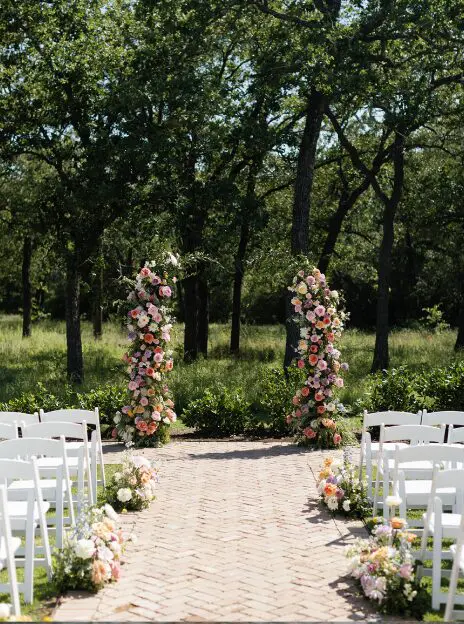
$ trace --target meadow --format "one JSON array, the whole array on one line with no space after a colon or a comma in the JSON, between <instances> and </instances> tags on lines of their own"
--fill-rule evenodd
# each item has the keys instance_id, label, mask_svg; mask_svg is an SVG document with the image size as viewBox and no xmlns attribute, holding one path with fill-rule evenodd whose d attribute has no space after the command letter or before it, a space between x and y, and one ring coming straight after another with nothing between
<instances>
[{"instance_id":1,"label":"meadow","mask_svg":"<svg viewBox=\"0 0 464 624\"><path fill-rule=\"evenodd\" d=\"M246 398L252 402L259 397L261 379L265 370L282 366L285 338L283 325L242 326L241 355L231 356L228 351L229 325L211 324L208 356L186 366L182 361L182 343L183 329L180 324L175 328L173 345L175 366L169 383L174 393L177 410L180 415L188 402L201 396L206 388L215 389L222 385L232 389L241 388ZM64 322L45 320L34 325L31 339L21 338L21 322L19 317L2 315L0 319L0 401L4 402L26 393L33 393L39 382L49 391L58 396L66 390L66 350ZM424 330L393 330L390 337L391 367L407 365L413 370L446 365L464 359L464 353L454 354L455 331L449 330L434 334ZM124 385L124 366L120 358L128 345L123 327L113 323L105 323L103 339L99 341L94 340L90 323L83 321L82 333L85 368L85 380L81 390L87 391L108 383ZM342 360L349 363L350 369L345 378L345 386L340 395L341 401L352 408L365 391L368 380L374 345L374 333L348 329L341 342Z\"/></svg>"}]
</instances>

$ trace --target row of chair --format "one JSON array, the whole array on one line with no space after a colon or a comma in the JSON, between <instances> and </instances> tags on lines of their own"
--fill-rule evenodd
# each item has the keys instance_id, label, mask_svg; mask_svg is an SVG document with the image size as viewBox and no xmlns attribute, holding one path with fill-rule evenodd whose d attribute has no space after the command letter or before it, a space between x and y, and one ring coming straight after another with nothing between
<instances>
[{"instance_id":1,"label":"row of chair","mask_svg":"<svg viewBox=\"0 0 464 624\"><path fill-rule=\"evenodd\" d=\"M104 468L98 417L98 410L91 412L80 410L62 410L46 414L36 415L17 413L1 413L0 418L0 478L0 561L7 564L9 583L0 586L0 591L10 591L14 615L19 615L19 593L23 593L25 602L33 602L33 582L35 565L43 566L51 578L52 567L49 530L54 531L56 547L62 548L65 528L75 524L76 513L83 504L96 502L97 490L97 466L101 465L102 475L100 482L104 485ZM24 579L22 583L17 582L16 567L24 567ZM90 415L94 428L89 441L86 418ZM73 488L77 485L77 494L73 496Z\"/></svg>"},{"instance_id":2,"label":"row of chair","mask_svg":"<svg viewBox=\"0 0 464 624\"><path fill-rule=\"evenodd\" d=\"M102 439L99 414L99 408L92 410L70 409L62 409L45 412L41 409L39 413L5 412L0 412L0 439L13 439L23 435L26 427L32 427L39 424L57 422L85 426L86 437L88 438L87 430L91 428L89 446L92 460L89 464L92 471L92 495L95 499L97 484L106 487ZM83 444L82 432L78 432L76 428L69 427L61 433L67 438L75 440L67 443L68 450L79 450ZM42 433L40 437L49 437L46 433ZM97 477L99 469L101 476ZM30 435L34 435L31 428Z\"/></svg>"},{"instance_id":3,"label":"row of chair","mask_svg":"<svg viewBox=\"0 0 464 624\"><path fill-rule=\"evenodd\" d=\"M462 552L464 548L464 441L464 412L411 413L390 411L364 415L363 432L361 444L360 477L365 466L368 483L368 493L374 505L374 516L382 505L385 517L389 514L388 504L390 492L399 504L400 515L406 518L409 511L422 509L421 519L408 518L409 526L422 533L421 547L416 559L422 561L432 558L432 569L419 568L419 574L432 575L432 607L437 610L441 604L447 602L446 617L448 621L455 615L454 604L464 604L464 596L455 596L459 571L464 569L464 560ZM454 564L448 593L441 590L442 576L449 576L449 571L442 570L442 560L454 558ZM380 426L379 442L372 442L368 427ZM445 539L457 540L456 545L450 550L443 549ZM427 550L428 537L434 538L432 551ZM372 480L375 472L375 486Z\"/></svg>"}]
</instances>

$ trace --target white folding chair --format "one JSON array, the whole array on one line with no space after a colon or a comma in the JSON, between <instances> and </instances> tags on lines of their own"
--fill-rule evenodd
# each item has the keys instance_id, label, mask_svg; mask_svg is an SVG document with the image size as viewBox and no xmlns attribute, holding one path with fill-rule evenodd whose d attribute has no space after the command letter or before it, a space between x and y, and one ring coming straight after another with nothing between
<instances>
[{"instance_id":1,"label":"white folding chair","mask_svg":"<svg viewBox=\"0 0 464 624\"><path fill-rule=\"evenodd\" d=\"M459 532L464 500L464 469L442 469L437 463L434 468L432 483L427 505L427 510L424 516L424 528L422 536L420 553L417 558L423 562L428 558L427 545L428 536L433 536L432 565L432 609L440 609L440 604L446 602L447 593L441 592L442 566L442 559L449 558L449 552L443 551L443 539L455 539L459 536ZM459 449L451 447L444 457L448 457L446 463L454 461L459 457ZM451 513L444 513L445 504L451 508ZM420 574L430 573L421 565ZM464 454L464 449L460 452Z\"/></svg>"},{"instance_id":2,"label":"white folding chair","mask_svg":"<svg viewBox=\"0 0 464 624\"><path fill-rule=\"evenodd\" d=\"M53 478L40 478L39 484L43 500L50 504L55 510L55 516L46 518L48 522L55 530L56 547L63 548L63 537L65 522L72 525L76 524L72 496L71 484L64 435L59 440L27 437L15 440L0 442L0 456L6 458L18 458L27 460L36 456L40 477L41 473L40 461L44 458L52 458L58 460ZM35 487L33 481L18 480L13 482L8 489L9 500L27 500L29 491ZM67 502L68 517L64 516L65 498ZM45 469L48 477L50 471Z\"/></svg>"},{"instance_id":3,"label":"white folding chair","mask_svg":"<svg viewBox=\"0 0 464 624\"><path fill-rule=\"evenodd\" d=\"M41 421L39 419L39 415L37 412L33 413L11 412L0 412L0 423L9 424L16 422L19 426L23 422L27 425L35 424Z\"/></svg>"},{"instance_id":4,"label":"white folding chair","mask_svg":"<svg viewBox=\"0 0 464 624\"><path fill-rule=\"evenodd\" d=\"M11 422L13 423L0 423L0 440L4 440L17 439L18 437L18 425L16 421Z\"/></svg>"},{"instance_id":5,"label":"white folding chair","mask_svg":"<svg viewBox=\"0 0 464 624\"><path fill-rule=\"evenodd\" d=\"M33 592L34 570L36 565L45 566L48 577L52 578L52 562L45 514L49 508L49 504L43 501L39 483L39 474L35 457L29 461L0 458L0 484L7 486L16 480L25 480L34 482L34 488L29 490L27 501L14 501L8 500L7 507L13 534L18 533L25 536L25 547L18 549L15 559L16 566L24 566L24 582L18 584L19 591L24 594L25 603L33 603ZM42 541L42 548L36 544L36 529L39 529ZM39 558L39 553L44 556Z\"/></svg>"},{"instance_id":6,"label":"white folding chair","mask_svg":"<svg viewBox=\"0 0 464 624\"><path fill-rule=\"evenodd\" d=\"M461 513L459 529L457 541L455 545L450 548L454 559L450 580L444 620L446 622L456 621L458 619L464 619L464 611L461 610L456 612L454 610L455 603L460 605L464 604L464 595L457 596L457 588L460 572L464 573L464 513Z\"/></svg>"},{"instance_id":7,"label":"white folding chair","mask_svg":"<svg viewBox=\"0 0 464 624\"><path fill-rule=\"evenodd\" d=\"M421 420L421 412L416 413L397 411L390 411L370 413L364 411L360 451L359 475L361 480L363 466L366 465L366 472L367 490L370 500L373 500L373 482L372 484L373 462L378 458L379 450L379 443L371 441L371 433L367 430L371 427L383 425L419 425ZM387 444L383 447L393 452L396 445Z\"/></svg>"},{"instance_id":8,"label":"white folding chair","mask_svg":"<svg viewBox=\"0 0 464 624\"><path fill-rule=\"evenodd\" d=\"M425 410L423 410L421 424L428 425L453 425L464 426L464 412L456 411L448 411L428 412Z\"/></svg>"},{"instance_id":9,"label":"white folding chair","mask_svg":"<svg viewBox=\"0 0 464 624\"><path fill-rule=\"evenodd\" d=\"M47 412L40 410L40 417L42 422L53 422L57 421L79 423L86 422L88 426L96 427L92 433L91 438L91 459L94 495L95 501L97 496L96 488L99 483L105 488L106 484L102 441L100 424L99 409L95 408L94 410L71 409L63 409ZM100 466L101 474L101 479L97 479L98 466Z\"/></svg>"},{"instance_id":10,"label":"white folding chair","mask_svg":"<svg viewBox=\"0 0 464 624\"><path fill-rule=\"evenodd\" d=\"M456 428L452 425L449 426L448 435L448 442L449 444L453 444L464 443L464 426Z\"/></svg>"},{"instance_id":11,"label":"white folding chair","mask_svg":"<svg viewBox=\"0 0 464 624\"><path fill-rule=\"evenodd\" d=\"M12 536L10 519L8 512L8 503L5 486L1 484L0 489L0 569L6 566L8 577L8 582L0 585L0 591L8 591L10 595L13 613L16 617L20 615L19 591L16 571L15 558L15 553L19 548L21 544L21 539Z\"/></svg>"},{"instance_id":12,"label":"white folding chair","mask_svg":"<svg viewBox=\"0 0 464 624\"><path fill-rule=\"evenodd\" d=\"M453 467L453 462L464 460L464 449L446 444L415 445L404 449L398 449L395 454L393 471L389 469L390 463L385 461L385 470L392 482L392 490L395 496L401 497L400 514L406 518L408 510L417 509L426 510L432 489L433 470L437 464L442 469L449 469ZM445 489L441 488L438 493L444 504L448 509L454 505L456 496L455 489L451 487ZM422 528L423 520L409 519L408 523L412 527Z\"/></svg>"},{"instance_id":13,"label":"white folding chair","mask_svg":"<svg viewBox=\"0 0 464 624\"><path fill-rule=\"evenodd\" d=\"M95 500L93 494L92 480L86 421L81 424L66 422L45 422L23 427L23 437L28 438L38 438L49 439L65 437L65 439L78 440L75 447L66 443L66 451L69 473L72 479L76 477L78 492L77 503L79 509L86 498L90 504L94 504ZM60 458L43 457L38 459L41 474L53 477L61 462ZM85 493L85 484L87 480L87 493Z\"/></svg>"},{"instance_id":14,"label":"white folding chair","mask_svg":"<svg viewBox=\"0 0 464 624\"><path fill-rule=\"evenodd\" d=\"M407 449L411 445L425 445L433 443L443 443L445 432L445 426L437 427L418 425L400 425L387 427L382 423L380 432L379 449L379 455L377 463L377 467L374 492L373 514L376 515L378 510L380 485L381 479L383 483L383 504L388 495L389 485L389 479L388 475L394 464L393 458L398 448L403 449ZM418 478L423 478L423 470L428 470L431 477L433 465L429 462L409 466L408 472L414 471L414 474L418 473Z\"/></svg>"}]
</instances>

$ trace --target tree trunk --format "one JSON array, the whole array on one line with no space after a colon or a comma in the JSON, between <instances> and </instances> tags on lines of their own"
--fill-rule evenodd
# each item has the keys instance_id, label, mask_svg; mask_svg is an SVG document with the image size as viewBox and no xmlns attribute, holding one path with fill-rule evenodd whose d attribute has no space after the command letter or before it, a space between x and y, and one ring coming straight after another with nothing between
<instances>
[{"instance_id":1,"label":"tree trunk","mask_svg":"<svg viewBox=\"0 0 464 624\"><path fill-rule=\"evenodd\" d=\"M240 328L241 306L241 300L244 271L244 261L249 239L250 231L249 222L245 215L241 225L239 245L235 259L235 268L233 286L232 315L231 326L230 352L234 354L238 354L240 347Z\"/></svg>"},{"instance_id":2,"label":"tree trunk","mask_svg":"<svg viewBox=\"0 0 464 624\"><path fill-rule=\"evenodd\" d=\"M350 193L343 189L341 195L337 209L330 219L329 224L328 231L320 257L318 267L322 273L326 273L338 239L345 218L360 196L366 191L370 184L369 180L365 179L359 186Z\"/></svg>"},{"instance_id":3,"label":"tree trunk","mask_svg":"<svg viewBox=\"0 0 464 624\"><path fill-rule=\"evenodd\" d=\"M458 331L456 341L454 346L454 350L458 351L464 348L464 272L461 272L460 279L460 304L458 320Z\"/></svg>"},{"instance_id":4,"label":"tree trunk","mask_svg":"<svg viewBox=\"0 0 464 624\"><path fill-rule=\"evenodd\" d=\"M80 278L77 258L73 255L69 255L67 259L66 290L66 327L67 349L67 374L69 380L79 384L83 382L83 361L80 320Z\"/></svg>"},{"instance_id":5,"label":"tree trunk","mask_svg":"<svg viewBox=\"0 0 464 624\"><path fill-rule=\"evenodd\" d=\"M324 115L325 99L322 94L313 89L309 97L304 129L299 151L294 192L291 237L291 255L307 254L309 250L309 224L312 188L313 184L317 145ZM288 292L286 298L286 325L287 329L284 368L287 369L297 354L297 346L299 338L298 326L292 320L291 292Z\"/></svg>"},{"instance_id":6,"label":"tree trunk","mask_svg":"<svg viewBox=\"0 0 464 624\"><path fill-rule=\"evenodd\" d=\"M31 336L32 304L32 294L30 278L30 272L32 256L32 237L26 236L23 242L22 276L23 313L22 314L22 334L23 338Z\"/></svg>"},{"instance_id":7,"label":"tree trunk","mask_svg":"<svg viewBox=\"0 0 464 624\"><path fill-rule=\"evenodd\" d=\"M384 203L383 226L383 235L379 253L378 276L377 316L376 325L376 336L373 361L371 371L374 372L388 368L389 362L389 347L388 343L389 329L389 296L391 272L391 258L394 240L394 224L396 212L402 195L404 176L404 137L397 132L392 148L392 159L394 167L394 179L393 188L390 198L382 193L381 198Z\"/></svg>"},{"instance_id":8,"label":"tree trunk","mask_svg":"<svg viewBox=\"0 0 464 624\"><path fill-rule=\"evenodd\" d=\"M208 353L209 314L209 292L207 279L203 271L201 271L198 277L197 284L197 312L198 316L197 325L197 351L206 358Z\"/></svg>"},{"instance_id":9,"label":"tree trunk","mask_svg":"<svg viewBox=\"0 0 464 624\"><path fill-rule=\"evenodd\" d=\"M100 242L98 255L95 264L95 274L93 286L93 331L94 339L98 340L102 338L103 319L103 275L104 263L102 246Z\"/></svg>"},{"instance_id":10,"label":"tree trunk","mask_svg":"<svg viewBox=\"0 0 464 624\"><path fill-rule=\"evenodd\" d=\"M182 279L184 298L184 361L188 363L194 361L198 355L198 344L197 340L198 334L198 310L197 287L197 275L195 274Z\"/></svg>"}]
</instances>

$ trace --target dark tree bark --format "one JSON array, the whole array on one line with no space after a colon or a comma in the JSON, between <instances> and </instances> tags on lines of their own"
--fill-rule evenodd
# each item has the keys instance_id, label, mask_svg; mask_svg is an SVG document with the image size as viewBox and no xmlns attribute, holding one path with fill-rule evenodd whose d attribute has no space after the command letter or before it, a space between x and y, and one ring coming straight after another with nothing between
<instances>
[{"instance_id":1,"label":"dark tree bark","mask_svg":"<svg viewBox=\"0 0 464 624\"><path fill-rule=\"evenodd\" d=\"M464 349L464 271L462 271L460 275L460 306L458 320L458 331L456 341L454 346L454 350L457 351Z\"/></svg>"},{"instance_id":2,"label":"dark tree bark","mask_svg":"<svg viewBox=\"0 0 464 624\"><path fill-rule=\"evenodd\" d=\"M249 220L245 217L241 224L239 245L235 259L235 266L233 286L232 312L231 327L230 352L234 354L238 354L240 347L240 326L242 289L244 274L244 262L248 244L250 232Z\"/></svg>"},{"instance_id":3,"label":"dark tree bark","mask_svg":"<svg viewBox=\"0 0 464 624\"><path fill-rule=\"evenodd\" d=\"M325 97L313 88L308 101L308 105L306 113L305 124L299 150L294 191L291 237L291 255L307 254L309 250L309 224L312 188L313 184L317 145L321 130L325 106ZM297 354L297 346L299 338L298 326L292 321L291 293L289 291L286 297L286 323L287 329L284 362L284 368L287 369Z\"/></svg>"},{"instance_id":4,"label":"dark tree bark","mask_svg":"<svg viewBox=\"0 0 464 624\"><path fill-rule=\"evenodd\" d=\"M320 257L318 267L322 273L326 273L338 239L339 235L341 231L344 219L353 207L358 199L369 187L370 183L368 179L364 179L360 185L350 193L347 189L343 189L339 201L337 209L331 217L329 221L328 231Z\"/></svg>"},{"instance_id":5,"label":"dark tree bark","mask_svg":"<svg viewBox=\"0 0 464 624\"><path fill-rule=\"evenodd\" d=\"M67 349L67 374L70 381L81 384L84 377L81 335L80 318L80 276L77 256L69 254L67 258L66 275L66 327Z\"/></svg>"},{"instance_id":6,"label":"dark tree bark","mask_svg":"<svg viewBox=\"0 0 464 624\"><path fill-rule=\"evenodd\" d=\"M391 277L391 259L394 240L394 224L396 212L402 196L404 176L404 136L397 132L392 147L392 160L394 168L394 176L393 189L389 198L383 192L380 197L384 203L383 226L383 232L379 255L378 270L378 288L377 307L376 336L373 361L371 369L372 372L387 369L389 364L389 346L388 342L389 330L389 296Z\"/></svg>"},{"instance_id":7,"label":"dark tree bark","mask_svg":"<svg viewBox=\"0 0 464 624\"><path fill-rule=\"evenodd\" d=\"M94 339L98 340L102 338L103 330L103 273L104 264L102 246L100 243L99 253L95 265L95 274L93 286L93 308L92 312L93 322L93 331Z\"/></svg>"},{"instance_id":8,"label":"dark tree bark","mask_svg":"<svg viewBox=\"0 0 464 624\"><path fill-rule=\"evenodd\" d=\"M33 248L32 245L32 240L30 236L25 236L23 243L22 276L23 313L22 314L22 336L25 338L31 336L32 306L32 292L30 278L30 272Z\"/></svg>"},{"instance_id":9,"label":"dark tree bark","mask_svg":"<svg viewBox=\"0 0 464 624\"><path fill-rule=\"evenodd\" d=\"M198 276L197 281L197 312L198 316L197 325L197 352L205 357L207 357L208 352L209 318L209 293L208 284L206 276L202 270Z\"/></svg>"},{"instance_id":10,"label":"dark tree bark","mask_svg":"<svg viewBox=\"0 0 464 624\"><path fill-rule=\"evenodd\" d=\"M198 332L198 316L197 293L197 274L184 278L182 282L184 297L184 361L187 363L194 361L198 355L198 344L197 340Z\"/></svg>"}]
</instances>

